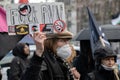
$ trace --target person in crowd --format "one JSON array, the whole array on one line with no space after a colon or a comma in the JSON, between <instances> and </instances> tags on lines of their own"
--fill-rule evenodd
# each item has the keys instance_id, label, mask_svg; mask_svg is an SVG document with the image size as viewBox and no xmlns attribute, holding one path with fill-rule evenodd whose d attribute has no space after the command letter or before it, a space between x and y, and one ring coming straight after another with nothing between
<instances>
[{"instance_id":1,"label":"person in crowd","mask_svg":"<svg viewBox=\"0 0 120 80\"><path fill-rule=\"evenodd\" d=\"M87 75L85 80L120 80L120 77L117 65L116 64L117 55L116 54L110 47L101 47L99 48L96 50L95 50L94 54L96 66L96 68L93 72L89 73L88 72L88 77Z\"/></svg>"},{"instance_id":2,"label":"person in crowd","mask_svg":"<svg viewBox=\"0 0 120 80\"><path fill-rule=\"evenodd\" d=\"M80 75L74 67L72 68L70 67L69 69L68 67L65 63L64 61L68 61L67 60L71 55L72 53L71 48L69 44L69 41L72 37L72 33L68 31L64 31L66 32L56 33L48 34L48 35L42 32L36 32L33 34L33 38L35 42L36 46L36 50L30 62L30 64L26 71L21 80L79 80L80 76ZM72 77L71 75L72 73Z\"/></svg>"},{"instance_id":3,"label":"person in crowd","mask_svg":"<svg viewBox=\"0 0 120 80\"><path fill-rule=\"evenodd\" d=\"M8 80L20 80L22 74L25 72L25 68L28 66L29 62L28 58L27 58L30 53L29 44L25 43L18 43L13 50L13 55L15 56L12 61L10 67L8 74L9 72L8 77L9 77Z\"/></svg>"},{"instance_id":4,"label":"person in crowd","mask_svg":"<svg viewBox=\"0 0 120 80\"><path fill-rule=\"evenodd\" d=\"M86 44L88 43L89 45L86 45L84 44L84 46L81 46L81 50L79 51L79 55L76 57L73 62L73 66L76 67L77 70L80 73L81 77L80 77L80 80L85 80L85 79L88 73L89 73L94 70L94 60L93 60L92 53L91 54L90 43L86 42ZM81 45L83 44L83 43ZM84 46L85 46L85 47Z\"/></svg>"}]
</instances>

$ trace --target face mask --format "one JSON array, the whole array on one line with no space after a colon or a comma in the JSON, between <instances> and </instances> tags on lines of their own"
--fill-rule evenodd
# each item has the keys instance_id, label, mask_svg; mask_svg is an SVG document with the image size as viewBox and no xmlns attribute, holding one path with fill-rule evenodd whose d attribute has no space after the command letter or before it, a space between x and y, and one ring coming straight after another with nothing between
<instances>
[{"instance_id":1,"label":"face mask","mask_svg":"<svg viewBox=\"0 0 120 80\"><path fill-rule=\"evenodd\" d=\"M61 47L57 48L57 56L61 57L62 59L66 59L70 57L72 52L71 48L69 44L67 44Z\"/></svg>"},{"instance_id":2,"label":"face mask","mask_svg":"<svg viewBox=\"0 0 120 80\"><path fill-rule=\"evenodd\" d=\"M114 70L116 67L116 65L115 65L111 67L106 66L102 64L101 64L104 69L107 70Z\"/></svg>"}]
</instances>

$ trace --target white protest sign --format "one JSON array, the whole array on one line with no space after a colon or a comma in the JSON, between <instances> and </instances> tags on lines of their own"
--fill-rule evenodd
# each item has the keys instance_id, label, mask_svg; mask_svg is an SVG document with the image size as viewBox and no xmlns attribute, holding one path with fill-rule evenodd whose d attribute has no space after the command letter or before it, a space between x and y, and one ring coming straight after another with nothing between
<instances>
[{"instance_id":1,"label":"white protest sign","mask_svg":"<svg viewBox=\"0 0 120 80\"><path fill-rule=\"evenodd\" d=\"M32 23L33 26L33 24L37 24L37 27L39 24L39 27L44 24L53 24L58 20L62 20L65 24L66 22L65 15L64 4L61 2L56 2L48 3L44 2L46 3L38 3L22 4L13 4L7 5L6 9L7 13L6 11L7 15L7 21L9 32L12 35L13 32L15 36L16 32L16 29L12 29L12 28L16 28L16 26L18 26L22 25L22 28L24 24L29 26L24 28L30 28L29 25L30 27ZM31 29L27 29L25 30L30 30L29 33L31 33ZM55 28L53 27L51 26L51 28ZM23 27L22 29L24 29ZM17 31L19 31L18 29ZM18 33L17 35L19 35Z\"/></svg>"}]
</instances>

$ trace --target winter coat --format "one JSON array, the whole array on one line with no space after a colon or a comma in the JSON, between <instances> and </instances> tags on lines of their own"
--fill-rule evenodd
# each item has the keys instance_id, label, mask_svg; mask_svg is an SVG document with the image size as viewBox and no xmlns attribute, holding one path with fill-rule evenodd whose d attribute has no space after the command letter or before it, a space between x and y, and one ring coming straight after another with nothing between
<instances>
[{"instance_id":1,"label":"winter coat","mask_svg":"<svg viewBox=\"0 0 120 80\"><path fill-rule=\"evenodd\" d=\"M28 60L27 59L25 60L19 57L15 57L12 61L9 72L11 73L8 74L9 78L8 80L20 80L21 75L25 72L25 70L28 65Z\"/></svg>"},{"instance_id":2,"label":"winter coat","mask_svg":"<svg viewBox=\"0 0 120 80\"><path fill-rule=\"evenodd\" d=\"M62 60L58 58L55 57L52 52L45 52L42 57L38 57L38 56L34 54L33 58L32 58L29 66L26 71L21 80L72 80L74 79L70 79L69 71L66 65L64 65Z\"/></svg>"},{"instance_id":3,"label":"winter coat","mask_svg":"<svg viewBox=\"0 0 120 80\"><path fill-rule=\"evenodd\" d=\"M25 44L23 43L21 43L17 45L13 50L13 55L15 56L12 61L10 65L10 69L7 71L8 75L7 73L8 77L8 80L20 80L20 79L22 75L25 71L25 70L29 63L29 60L27 58L28 54L27 56L24 52L24 48Z\"/></svg>"},{"instance_id":4,"label":"winter coat","mask_svg":"<svg viewBox=\"0 0 120 80\"><path fill-rule=\"evenodd\" d=\"M80 74L81 75L80 80L85 80L85 75L86 77L87 73L92 72L90 71L94 70L94 61L90 58L92 57L90 57L86 54L81 53L79 56L77 56L73 62L73 67L74 65Z\"/></svg>"},{"instance_id":5,"label":"winter coat","mask_svg":"<svg viewBox=\"0 0 120 80\"><path fill-rule=\"evenodd\" d=\"M101 66L100 65L99 69L94 71L90 73L88 73L88 77L87 75L85 80L117 80L113 70L106 70ZM120 74L118 72L118 76L120 79Z\"/></svg>"}]
</instances>

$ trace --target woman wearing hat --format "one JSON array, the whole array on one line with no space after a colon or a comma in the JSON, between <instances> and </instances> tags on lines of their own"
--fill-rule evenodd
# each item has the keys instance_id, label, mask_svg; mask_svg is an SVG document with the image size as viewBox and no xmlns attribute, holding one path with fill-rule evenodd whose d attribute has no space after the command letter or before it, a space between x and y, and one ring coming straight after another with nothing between
<instances>
[{"instance_id":1,"label":"woman wearing hat","mask_svg":"<svg viewBox=\"0 0 120 80\"><path fill-rule=\"evenodd\" d=\"M111 48L107 47L102 47L96 50L95 51L94 56L95 56L96 70L88 74L88 78L87 76L86 80L120 80L120 76L119 72L117 68L116 61L117 57L116 59L117 56Z\"/></svg>"},{"instance_id":2,"label":"woman wearing hat","mask_svg":"<svg viewBox=\"0 0 120 80\"><path fill-rule=\"evenodd\" d=\"M36 46L36 50L32 59L31 60L30 65L27 69L21 80L79 80L80 76L80 75L75 68L72 68L69 70L67 66L66 65L65 63L64 65L64 60L66 60L70 57L72 53L71 48L69 45L69 41L72 37L72 34L70 32L56 33L47 35L41 32L37 32L33 34L33 38L35 42ZM71 70L71 74L69 71ZM72 73L72 78L71 76Z\"/></svg>"}]
</instances>

